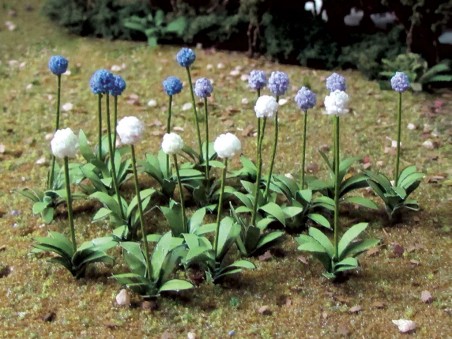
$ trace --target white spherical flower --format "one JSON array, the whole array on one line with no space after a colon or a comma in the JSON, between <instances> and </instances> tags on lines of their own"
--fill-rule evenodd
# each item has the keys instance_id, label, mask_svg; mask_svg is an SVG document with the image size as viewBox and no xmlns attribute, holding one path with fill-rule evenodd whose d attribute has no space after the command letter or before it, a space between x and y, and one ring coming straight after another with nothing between
<instances>
[{"instance_id":1,"label":"white spherical flower","mask_svg":"<svg viewBox=\"0 0 452 339\"><path fill-rule=\"evenodd\" d=\"M184 143L182 139L178 134L174 133L166 133L163 138L162 144L162 148L163 152L169 155L172 155L177 154L183 149L184 145Z\"/></svg>"},{"instance_id":2,"label":"white spherical flower","mask_svg":"<svg viewBox=\"0 0 452 339\"><path fill-rule=\"evenodd\" d=\"M51 141L51 149L54 156L58 158L63 158L67 157L70 158L75 157L78 147L78 138L69 127L65 129L61 129L56 131Z\"/></svg>"},{"instance_id":3,"label":"white spherical flower","mask_svg":"<svg viewBox=\"0 0 452 339\"><path fill-rule=\"evenodd\" d=\"M216 138L214 145L214 149L217 154L219 158L230 158L240 153L241 151L241 143L239 139L235 135L231 133L225 133L227 134L222 134Z\"/></svg>"},{"instance_id":4,"label":"white spherical flower","mask_svg":"<svg viewBox=\"0 0 452 339\"><path fill-rule=\"evenodd\" d=\"M118 123L116 130L121 140L121 144L130 145L137 143L141 138L144 130L144 126L142 122L137 118L133 116L129 116L121 119Z\"/></svg>"},{"instance_id":5,"label":"white spherical flower","mask_svg":"<svg viewBox=\"0 0 452 339\"><path fill-rule=\"evenodd\" d=\"M264 96L260 96L256 102L254 109L256 114L257 119L258 118L270 118L274 116L278 110L279 105L278 104L276 100L273 96L263 95Z\"/></svg>"},{"instance_id":6,"label":"white spherical flower","mask_svg":"<svg viewBox=\"0 0 452 339\"><path fill-rule=\"evenodd\" d=\"M345 91L335 90L325 97L324 103L326 111L326 114L331 115L337 115L337 116L345 114L348 112L348 107L349 97Z\"/></svg>"}]
</instances>

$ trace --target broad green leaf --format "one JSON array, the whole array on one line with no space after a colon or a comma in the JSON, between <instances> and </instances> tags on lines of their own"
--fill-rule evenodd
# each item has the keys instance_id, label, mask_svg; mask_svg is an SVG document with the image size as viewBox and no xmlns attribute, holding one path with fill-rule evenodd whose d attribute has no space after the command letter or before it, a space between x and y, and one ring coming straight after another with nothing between
<instances>
[{"instance_id":1,"label":"broad green leaf","mask_svg":"<svg viewBox=\"0 0 452 339\"><path fill-rule=\"evenodd\" d=\"M246 269L255 269L256 267L253 263L247 260L245 260L241 259L243 260L238 260L233 262L233 263L227 266L232 267L234 267Z\"/></svg>"},{"instance_id":2,"label":"broad green leaf","mask_svg":"<svg viewBox=\"0 0 452 339\"><path fill-rule=\"evenodd\" d=\"M259 209L274 217L276 219L283 225L285 226L285 220L286 218L283 209L278 205L275 203L271 202L259 208Z\"/></svg>"},{"instance_id":3,"label":"broad green leaf","mask_svg":"<svg viewBox=\"0 0 452 339\"><path fill-rule=\"evenodd\" d=\"M303 189L305 190L300 190L296 193L302 198L300 199L303 199L305 203L310 203L312 199L312 190L310 189Z\"/></svg>"},{"instance_id":4,"label":"broad green leaf","mask_svg":"<svg viewBox=\"0 0 452 339\"><path fill-rule=\"evenodd\" d=\"M341 238L338 244L338 254L339 258L343 258L345 254L347 249L350 245L352 241L358 237L367 227L369 223L359 223L354 225L345 232Z\"/></svg>"},{"instance_id":5,"label":"broad green leaf","mask_svg":"<svg viewBox=\"0 0 452 339\"><path fill-rule=\"evenodd\" d=\"M54 215L55 211L54 208L49 207L49 208L44 209L41 214L41 216L43 220L46 224L48 224L54 219Z\"/></svg>"},{"instance_id":6,"label":"broad green leaf","mask_svg":"<svg viewBox=\"0 0 452 339\"><path fill-rule=\"evenodd\" d=\"M331 227L330 223L327 218L326 219L323 215L316 213L311 213L307 215L307 217L316 223L320 225L329 229L331 229Z\"/></svg>"},{"instance_id":7,"label":"broad green leaf","mask_svg":"<svg viewBox=\"0 0 452 339\"><path fill-rule=\"evenodd\" d=\"M303 212L303 208L302 207L294 206L285 206L287 207L283 207L283 211L286 217L288 218L292 218L299 214Z\"/></svg>"},{"instance_id":8,"label":"broad green leaf","mask_svg":"<svg viewBox=\"0 0 452 339\"><path fill-rule=\"evenodd\" d=\"M319 253L323 253L328 254L326 248L321 245L317 240L307 235L300 235L299 237L295 239L299 245L297 250L303 251Z\"/></svg>"},{"instance_id":9,"label":"broad green leaf","mask_svg":"<svg viewBox=\"0 0 452 339\"><path fill-rule=\"evenodd\" d=\"M262 249L268 246L282 237L285 233L286 232L280 231L274 231L269 233L268 233L261 236L260 237L258 242L256 246L256 249Z\"/></svg>"},{"instance_id":10,"label":"broad green leaf","mask_svg":"<svg viewBox=\"0 0 452 339\"><path fill-rule=\"evenodd\" d=\"M349 270L351 270L359 267L359 263L357 259L352 257L348 257L346 258L345 258L339 262L336 263L334 269L335 272L339 272Z\"/></svg>"},{"instance_id":11,"label":"broad green leaf","mask_svg":"<svg viewBox=\"0 0 452 339\"><path fill-rule=\"evenodd\" d=\"M380 241L377 239L367 239L356 243L352 243L343 254L344 257L355 257L371 248L375 247Z\"/></svg>"},{"instance_id":12,"label":"broad green leaf","mask_svg":"<svg viewBox=\"0 0 452 339\"><path fill-rule=\"evenodd\" d=\"M378 209L378 207L372 200L362 197L356 196L352 196L354 197L347 197L343 200L346 202L355 204L368 208L376 210Z\"/></svg>"},{"instance_id":13,"label":"broad green leaf","mask_svg":"<svg viewBox=\"0 0 452 339\"><path fill-rule=\"evenodd\" d=\"M204 218L206 214L206 209L204 208L199 208L201 209L197 209L190 218L189 223L189 229L190 233L196 233L196 230L202 225Z\"/></svg>"},{"instance_id":14,"label":"broad green leaf","mask_svg":"<svg viewBox=\"0 0 452 339\"><path fill-rule=\"evenodd\" d=\"M102 220L109 216L112 212L110 209L102 207L102 208L99 209L93 217L93 222L98 222L96 221Z\"/></svg>"},{"instance_id":15,"label":"broad green leaf","mask_svg":"<svg viewBox=\"0 0 452 339\"><path fill-rule=\"evenodd\" d=\"M194 287L194 285L189 282L185 280L177 279L173 279L166 282L159 288L159 292L168 291L175 291L177 292L181 290L185 290L190 289Z\"/></svg>"},{"instance_id":16,"label":"broad green leaf","mask_svg":"<svg viewBox=\"0 0 452 339\"><path fill-rule=\"evenodd\" d=\"M333 257L335 252L334 249L333 245L329 239L324 233L317 229L313 227L310 227L308 233L312 238L318 241L320 245L324 247L326 251L331 259Z\"/></svg>"},{"instance_id":17,"label":"broad green leaf","mask_svg":"<svg viewBox=\"0 0 452 339\"><path fill-rule=\"evenodd\" d=\"M40 202L35 202L32 207L32 210L33 214L40 214L44 209L48 207L48 203L38 201Z\"/></svg>"},{"instance_id":18,"label":"broad green leaf","mask_svg":"<svg viewBox=\"0 0 452 339\"><path fill-rule=\"evenodd\" d=\"M253 193L255 190L255 183L253 183L243 180L240 181L242 185L248 193L253 194Z\"/></svg>"},{"instance_id":19,"label":"broad green leaf","mask_svg":"<svg viewBox=\"0 0 452 339\"><path fill-rule=\"evenodd\" d=\"M219 234L217 234L218 237L217 260L221 261L226 254L229 249L239 235L240 233L240 227L231 217L226 217L221 220Z\"/></svg>"}]
</instances>

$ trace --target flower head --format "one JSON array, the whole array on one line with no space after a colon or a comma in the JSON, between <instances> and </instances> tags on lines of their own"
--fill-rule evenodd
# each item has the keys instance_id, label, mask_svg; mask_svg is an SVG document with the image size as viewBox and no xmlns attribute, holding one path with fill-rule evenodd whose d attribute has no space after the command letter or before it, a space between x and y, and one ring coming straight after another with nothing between
<instances>
[{"instance_id":1,"label":"flower head","mask_svg":"<svg viewBox=\"0 0 452 339\"><path fill-rule=\"evenodd\" d=\"M54 156L58 158L63 158L67 157L70 158L75 157L78 147L78 138L69 127L65 129L61 129L56 131L51 141L51 149Z\"/></svg>"},{"instance_id":2,"label":"flower head","mask_svg":"<svg viewBox=\"0 0 452 339\"><path fill-rule=\"evenodd\" d=\"M264 96L260 96L256 102L254 109L256 114L257 119L258 118L270 118L274 116L272 115L275 115L277 111L279 106L276 100L273 96L263 95Z\"/></svg>"},{"instance_id":3,"label":"flower head","mask_svg":"<svg viewBox=\"0 0 452 339\"><path fill-rule=\"evenodd\" d=\"M162 83L164 91L170 96L180 93L183 87L182 83L180 79L174 76L168 76Z\"/></svg>"},{"instance_id":4,"label":"flower head","mask_svg":"<svg viewBox=\"0 0 452 339\"><path fill-rule=\"evenodd\" d=\"M219 158L230 158L240 153L241 149L241 143L239 139L235 135L231 133L225 133L227 134L222 134L217 137L214 143L214 149L217 154Z\"/></svg>"},{"instance_id":5,"label":"flower head","mask_svg":"<svg viewBox=\"0 0 452 339\"><path fill-rule=\"evenodd\" d=\"M210 97L211 93L213 92L213 88L212 84L210 80L206 78L201 78L197 80L194 87L194 91L196 95L197 96L203 98Z\"/></svg>"},{"instance_id":6,"label":"flower head","mask_svg":"<svg viewBox=\"0 0 452 339\"><path fill-rule=\"evenodd\" d=\"M56 75L60 75L66 72L66 71L68 67L68 60L62 56L60 55L54 55L56 56L51 56L48 63L48 67L51 72Z\"/></svg>"},{"instance_id":7,"label":"flower head","mask_svg":"<svg viewBox=\"0 0 452 339\"><path fill-rule=\"evenodd\" d=\"M331 92L333 92L337 90L341 91L345 91L346 89L346 82L345 78L341 75L336 73L332 73L326 80L326 88Z\"/></svg>"},{"instance_id":8,"label":"flower head","mask_svg":"<svg viewBox=\"0 0 452 339\"><path fill-rule=\"evenodd\" d=\"M164 153L170 155L174 155L180 153L184 146L184 144L183 140L178 134L174 133L166 133L163 138L163 140L161 146Z\"/></svg>"},{"instance_id":9,"label":"flower head","mask_svg":"<svg viewBox=\"0 0 452 339\"><path fill-rule=\"evenodd\" d=\"M335 90L325 97L324 103L326 111L326 114L331 115L337 115L337 116L345 114L348 112L348 105L349 97L345 91Z\"/></svg>"},{"instance_id":10,"label":"flower head","mask_svg":"<svg viewBox=\"0 0 452 339\"><path fill-rule=\"evenodd\" d=\"M183 48L177 53L176 58L176 60L179 64L180 66L185 67L190 67L193 62L195 61L196 57L196 56L192 49L188 48Z\"/></svg>"},{"instance_id":11,"label":"flower head","mask_svg":"<svg viewBox=\"0 0 452 339\"><path fill-rule=\"evenodd\" d=\"M144 126L142 122L137 118L133 116L129 116L121 119L118 123L116 130L120 138L122 144L132 145L138 142L141 138L144 130Z\"/></svg>"},{"instance_id":12,"label":"flower head","mask_svg":"<svg viewBox=\"0 0 452 339\"><path fill-rule=\"evenodd\" d=\"M251 89L255 90L259 90L263 88L267 83L265 72L261 70L252 70L249 75L248 80L248 84Z\"/></svg>"},{"instance_id":13,"label":"flower head","mask_svg":"<svg viewBox=\"0 0 452 339\"><path fill-rule=\"evenodd\" d=\"M302 111L306 111L309 109L314 107L316 103L316 94L309 89L303 86L297 93L295 97L295 100L300 109L304 110Z\"/></svg>"},{"instance_id":14,"label":"flower head","mask_svg":"<svg viewBox=\"0 0 452 339\"><path fill-rule=\"evenodd\" d=\"M126 83L124 79L119 75L112 75L114 76L114 80L112 86L109 91L110 95L114 96L118 96L122 94L126 87Z\"/></svg>"},{"instance_id":15,"label":"flower head","mask_svg":"<svg viewBox=\"0 0 452 339\"><path fill-rule=\"evenodd\" d=\"M105 94L109 92L113 87L114 85L115 79L113 75L110 71L104 69L100 69L96 71L95 71L90 80L90 85L91 89L94 94Z\"/></svg>"},{"instance_id":16,"label":"flower head","mask_svg":"<svg viewBox=\"0 0 452 339\"><path fill-rule=\"evenodd\" d=\"M289 78L287 74L283 72L277 71L273 71L275 72L272 72L268 81L268 87L269 89L274 95L279 96L285 94L288 88L289 84Z\"/></svg>"},{"instance_id":17,"label":"flower head","mask_svg":"<svg viewBox=\"0 0 452 339\"><path fill-rule=\"evenodd\" d=\"M390 79L392 89L395 91L399 92L403 92L410 88L410 82L408 77L405 73L401 72L396 72L396 74Z\"/></svg>"}]
</instances>

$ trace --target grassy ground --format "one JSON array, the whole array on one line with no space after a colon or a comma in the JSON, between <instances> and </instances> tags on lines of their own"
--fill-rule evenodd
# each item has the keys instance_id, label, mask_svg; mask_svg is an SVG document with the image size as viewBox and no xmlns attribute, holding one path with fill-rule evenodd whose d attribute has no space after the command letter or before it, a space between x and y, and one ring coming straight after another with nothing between
<instances>
[{"instance_id":1,"label":"grassy ground","mask_svg":"<svg viewBox=\"0 0 452 339\"><path fill-rule=\"evenodd\" d=\"M66 271L30 254L33 237L45 235L49 230L65 230L67 223L63 212L52 225L44 225L40 219L32 215L30 203L13 191L20 187L44 188L47 166L36 163L41 158L49 159L49 143L45 136L53 131L56 79L47 69L48 57L60 53L69 59L71 75L63 77L62 104L70 102L75 108L63 114L62 125L77 131L82 128L94 142L96 127L96 97L89 91L88 80L96 69L126 64L120 74L126 79L128 88L120 102L120 116L135 115L147 123L146 137L136 150L139 156L158 150L166 118L166 98L161 89L161 81L170 74L185 79L184 71L173 60L178 47L150 49L143 44L85 39L64 34L39 15L38 0L24 3L4 0L0 9L0 101L2 105L0 116L0 223L2 230L0 234L0 337L73 337L88 338L127 337L186 337L190 331L198 337L227 337L229 331L235 331L237 337L377 337L392 338L400 335L390 320L402 318L414 320L419 327L413 335L419 337L444 338L451 334L450 246L451 206L451 93L446 91L432 95L407 93L404 97L404 127L410 122L418 127L414 130L403 129L402 167L413 163L427 175L415 195L422 208L420 212L406 215L401 223L390 227L385 220L383 211L372 213L353 209L344 222L366 219L371 223L368 233L382 240L377 253L362 256L362 269L344 283L335 285L321 277L322 267L308 256L309 265L302 263L294 241L290 236L279 246L278 254L265 261L253 259L258 269L243 274L220 286L203 285L180 297L162 298L156 311L141 310L137 295L132 308L122 308L115 305L114 299L120 288L110 277L112 271L117 273L122 267L99 268L94 278L75 281ZM297 175L300 169L301 115L293 102L296 90L308 81L320 100L325 96L324 81L329 72L274 64L261 59L251 60L240 54L198 50L193 77L206 76L214 80L215 91L211 104L211 136L228 131L237 133L244 144L244 153L252 157L255 137L243 135L242 130L254 124L252 104L241 104L243 97L252 103L255 96L240 79L228 74L238 65L246 75L251 69L282 70L289 74L293 86L287 97L290 101L280 109L281 138L276 167L277 172ZM384 151L395 134L396 94L389 91L383 92L356 72L346 70L352 113L342 119L342 154L368 156L374 169L392 174L394 156ZM326 177L326 172L317 150L321 145L331 145L331 120L322 114L320 102L310 113L307 158L317 176ZM180 107L189 100L189 91L185 90L175 98L174 124L184 129L180 133L186 141L195 140L191 111L183 112ZM93 211L89 209L76 215L77 237L85 239L106 234L109 225L90 224ZM435 299L430 304L422 303L420 296L423 290L429 290ZM162 218L157 213L148 220L154 226L163 228ZM426 139L434 141L434 149L424 148L422 144ZM18 27L12 32L3 24L10 20ZM258 309L268 305L271 314L259 314ZM152 108L145 105L149 99L157 100L158 105ZM349 311L356 304L362 309L358 312ZM52 313L56 314L52 322L44 319ZM269 137L265 149L270 153Z\"/></svg>"}]
</instances>

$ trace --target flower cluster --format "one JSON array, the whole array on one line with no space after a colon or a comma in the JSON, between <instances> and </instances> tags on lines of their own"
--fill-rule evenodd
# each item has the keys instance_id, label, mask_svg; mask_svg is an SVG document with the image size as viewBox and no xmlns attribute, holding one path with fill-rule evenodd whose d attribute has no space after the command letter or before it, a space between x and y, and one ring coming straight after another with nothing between
<instances>
[{"instance_id":1,"label":"flower cluster","mask_svg":"<svg viewBox=\"0 0 452 339\"><path fill-rule=\"evenodd\" d=\"M126 88L126 83L124 79L119 75L113 75L114 78L110 88L109 91L110 95L114 96L118 96L121 95Z\"/></svg>"},{"instance_id":2,"label":"flower cluster","mask_svg":"<svg viewBox=\"0 0 452 339\"><path fill-rule=\"evenodd\" d=\"M116 130L120 138L122 144L128 145L132 145L138 142L141 138L144 130L144 126L142 122L137 118L133 116L129 116L121 119L118 123Z\"/></svg>"},{"instance_id":3,"label":"flower cluster","mask_svg":"<svg viewBox=\"0 0 452 339\"><path fill-rule=\"evenodd\" d=\"M309 109L314 107L316 103L316 94L309 89L305 87L302 87L297 93L295 97L295 101L301 110L306 111Z\"/></svg>"},{"instance_id":4,"label":"flower cluster","mask_svg":"<svg viewBox=\"0 0 452 339\"><path fill-rule=\"evenodd\" d=\"M161 146L164 153L170 155L174 155L179 153L183 150L184 144L183 140L178 134L174 133L166 133L163 138L163 140Z\"/></svg>"},{"instance_id":5,"label":"flower cluster","mask_svg":"<svg viewBox=\"0 0 452 339\"><path fill-rule=\"evenodd\" d=\"M115 81L115 77L114 76L110 71L104 69L100 69L96 71L95 71L90 80L90 85L91 89L94 94L104 94L108 93L113 89Z\"/></svg>"},{"instance_id":6,"label":"flower cluster","mask_svg":"<svg viewBox=\"0 0 452 339\"><path fill-rule=\"evenodd\" d=\"M171 96L179 93L182 91L183 85L180 79L174 76L169 76L162 82L163 88L167 95Z\"/></svg>"},{"instance_id":7,"label":"flower cluster","mask_svg":"<svg viewBox=\"0 0 452 339\"><path fill-rule=\"evenodd\" d=\"M326 114L331 115L337 115L337 116L345 114L348 112L348 107L349 97L345 91L335 90L325 97L324 103L326 111Z\"/></svg>"},{"instance_id":8,"label":"flower cluster","mask_svg":"<svg viewBox=\"0 0 452 339\"><path fill-rule=\"evenodd\" d=\"M65 129L61 129L56 131L51 141L51 149L54 156L61 159L66 157L71 158L75 157L78 147L78 138L69 127Z\"/></svg>"},{"instance_id":9,"label":"flower cluster","mask_svg":"<svg viewBox=\"0 0 452 339\"><path fill-rule=\"evenodd\" d=\"M390 83L391 81L391 86L393 90L401 93L409 89L410 87L410 82L408 77L405 73L401 72L396 72L396 74L391 78Z\"/></svg>"},{"instance_id":10,"label":"flower cluster","mask_svg":"<svg viewBox=\"0 0 452 339\"><path fill-rule=\"evenodd\" d=\"M285 94L288 88L289 84L289 78L287 74L283 72L279 71L275 71L273 72L272 72L268 81L268 87L271 93L272 93L276 96L280 96Z\"/></svg>"},{"instance_id":11,"label":"flower cluster","mask_svg":"<svg viewBox=\"0 0 452 339\"><path fill-rule=\"evenodd\" d=\"M263 95L264 96L260 96L256 102L254 109L256 114L257 119L258 118L271 118L277 113L279 106L276 100L273 96Z\"/></svg>"},{"instance_id":12,"label":"flower cluster","mask_svg":"<svg viewBox=\"0 0 452 339\"><path fill-rule=\"evenodd\" d=\"M265 72L261 70L252 70L249 75L248 80L248 84L251 89L255 90L259 90L265 87L267 83Z\"/></svg>"},{"instance_id":13,"label":"flower cluster","mask_svg":"<svg viewBox=\"0 0 452 339\"><path fill-rule=\"evenodd\" d=\"M225 159L233 157L241 152L241 143L239 139L235 135L231 133L225 133L227 134L222 134L217 137L214 143L214 149L218 156L219 157Z\"/></svg>"},{"instance_id":14,"label":"flower cluster","mask_svg":"<svg viewBox=\"0 0 452 339\"><path fill-rule=\"evenodd\" d=\"M196 81L194 89L195 95L201 98L211 97L210 96L213 91L213 87L212 84L210 80L206 78L201 78Z\"/></svg>"},{"instance_id":15,"label":"flower cluster","mask_svg":"<svg viewBox=\"0 0 452 339\"><path fill-rule=\"evenodd\" d=\"M336 73L332 73L326 80L326 88L331 92L333 92L337 90L342 91L346 91L346 82L345 78L341 75Z\"/></svg>"},{"instance_id":16,"label":"flower cluster","mask_svg":"<svg viewBox=\"0 0 452 339\"><path fill-rule=\"evenodd\" d=\"M68 60L62 56L60 55L55 55L50 58L48 63L48 67L51 72L56 75L60 75L66 72L66 71L68 67Z\"/></svg>"},{"instance_id":17,"label":"flower cluster","mask_svg":"<svg viewBox=\"0 0 452 339\"><path fill-rule=\"evenodd\" d=\"M176 60L179 64L180 66L185 67L190 67L196 59L196 56L192 49L187 48L183 48L177 53L176 58Z\"/></svg>"}]
</instances>

